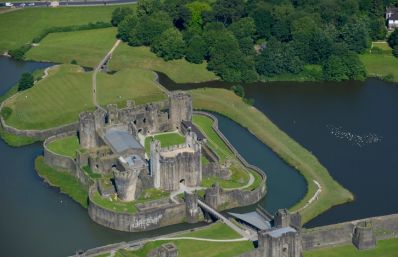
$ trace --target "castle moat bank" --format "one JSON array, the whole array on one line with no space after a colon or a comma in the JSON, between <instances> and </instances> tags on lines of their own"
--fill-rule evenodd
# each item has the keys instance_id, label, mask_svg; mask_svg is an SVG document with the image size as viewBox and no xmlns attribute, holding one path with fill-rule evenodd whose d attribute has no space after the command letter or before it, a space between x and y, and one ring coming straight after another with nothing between
<instances>
[{"instance_id":1,"label":"castle moat bank","mask_svg":"<svg viewBox=\"0 0 398 257\"><path fill-rule=\"evenodd\" d=\"M133 235L106 229L90 221L85 210L65 196L60 194L55 190L42 183L42 180L35 175L33 169L33 159L42 152L40 144L24 147L19 149L11 148L1 142L1 162L6 164L1 167L2 185L1 189L2 201L9 203L9 211L2 218L2 227L8 237L1 241L5 249L13 248L5 254L16 256L34 255L47 256L63 256L72 253L78 248L86 249L92 247L120 241L128 241L143 237L175 231L189 227L188 225L170 227L143 234ZM285 195L275 194L271 187L268 190L267 200L264 204L272 210L290 205L300 198L305 190L305 185L299 175L299 180L292 180L297 173L283 162L268 149L269 161L260 165L263 155L257 157L245 151L247 149L246 140L241 146L236 138L242 138L242 133L237 137L231 137L228 133L231 128L242 129L244 135L252 136L245 130L229 120L225 124L220 117L220 130L226 135L246 159L249 155L256 160L252 162L249 158L248 161L255 164L271 173L270 165L277 169L285 169L287 174L296 174L291 177L274 181L278 186L274 187L280 189L287 185L288 181L297 185L301 183L304 187L299 189L294 197L286 200ZM249 149L254 152L264 152L264 148L257 148L256 144L252 144ZM67 244L59 245L55 243L54 233L60 236L56 239L57 243L61 236ZM35 231L41 231L42 239L35 241ZM26 249L17 248L22 239ZM12 164L9 160L18 158L18 162ZM29 212L29 219L23 214ZM228 127L228 131L223 130L223 126ZM257 139L257 144L263 146ZM29 194L29 201L26 200ZM15 171L10 174L10 170Z\"/></svg>"}]
</instances>

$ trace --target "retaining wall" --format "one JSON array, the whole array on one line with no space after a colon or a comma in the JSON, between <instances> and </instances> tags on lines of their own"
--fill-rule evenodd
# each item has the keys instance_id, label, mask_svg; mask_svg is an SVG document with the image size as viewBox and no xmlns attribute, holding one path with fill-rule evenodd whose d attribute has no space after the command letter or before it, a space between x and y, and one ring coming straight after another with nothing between
<instances>
[{"instance_id":1,"label":"retaining wall","mask_svg":"<svg viewBox=\"0 0 398 257\"><path fill-rule=\"evenodd\" d=\"M342 223L308 229L304 229L302 235L302 242L303 250L309 250L311 249L327 247L339 245L350 244L352 243L352 236L355 225L360 222L367 221L371 221L373 226L373 230L377 240L387 239L392 238L398 237L398 214L393 214L391 215L383 216L351 221Z\"/></svg>"},{"instance_id":2,"label":"retaining wall","mask_svg":"<svg viewBox=\"0 0 398 257\"><path fill-rule=\"evenodd\" d=\"M90 218L99 224L116 230L131 232L135 232L146 231L184 222L186 214L186 210L185 203L171 203L166 207L160 207L142 211L138 211L134 214L123 212L118 212L107 209L96 204L92 199L93 194L96 189L95 186L91 186L89 193L89 204L88 211Z\"/></svg>"}]
</instances>

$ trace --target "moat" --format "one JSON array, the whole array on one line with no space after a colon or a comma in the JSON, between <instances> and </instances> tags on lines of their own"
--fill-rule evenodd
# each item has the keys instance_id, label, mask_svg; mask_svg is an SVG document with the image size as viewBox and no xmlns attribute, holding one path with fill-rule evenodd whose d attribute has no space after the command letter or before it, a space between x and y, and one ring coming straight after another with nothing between
<instances>
[{"instance_id":1,"label":"moat","mask_svg":"<svg viewBox=\"0 0 398 257\"><path fill-rule=\"evenodd\" d=\"M383 179L382 172L387 172L389 167L394 167L393 159L385 155L381 156L374 154L381 151L378 147L395 156L393 131L397 129L397 124L391 117L396 116L398 109L393 103L394 96L398 93L398 89L378 81L368 80L364 87L360 85L351 85L331 86L329 90L317 90L318 84L310 86L283 86L278 85L265 87L255 86L249 88L248 95L256 98L256 106L267 114L283 129L315 154L328 169L332 175L355 194L358 199L355 203L335 208L314 221L314 225L331 223L349 219L384 214L397 211L396 206L388 205L388 196L392 197L395 192L382 192L381 189L393 190L393 186L386 186L379 189L373 184L374 190L366 190L362 184L361 189L373 195L367 196L354 187L359 175L364 183L375 182L374 169L365 160L371 161L377 165L378 178ZM3 249L10 249L9 255L22 256L29 254L44 256L61 256L73 253L77 248L86 248L123 240L130 240L189 228L187 224L174 226L146 233L130 234L112 231L95 224L90 220L83 209L67 197L43 183L33 170L33 159L42 152L41 144L16 149L7 146L1 141L2 184L1 188L2 202L8 203L9 212L3 214L1 226L8 238L2 238ZM305 194L305 185L301 176L283 162L270 150L244 129L226 118L219 116L220 129L249 162L258 166L267 172L269 183L267 197L260 203L271 211L292 205ZM373 201L374 207L370 198L364 199L370 209L368 213L363 207L358 207L361 197L386 198L384 209L375 205L382 201ZM345 140L348 131L367 139L365 143ZM15 79L8 82L1 81L1 92L12 85L20 75L15 71ZM346 158L354 161L356 166L355 175L350 176ZM392 101L386 101L374 111L375 102L380 103L383 97ZM376 117L379 122L373 127L366 123ZM358 208L351 217L344 208ZM344 93L345 97L337 99L343 102L342 106L335 100ZM25 243L24 249L16 247L21 241ZM311 104L319 104L323 106L317 110ZM1 68L1 72L9 75L10 71ZM282 104L278 99L290 99ZM344 112L347 116L345 120L340 117ZM345 151L352 152L353 156L347 156ZM329 214L340 209L339 214ZM386 126L384 130L380 130L379 126ZM18 158L17 162L7 162ZM333 111L325 113L328 108ZM336 155L328 156L334 151ZM39 230L41 237L36 236ZM346 92L350 89L350 97ZM330 102L325 100L330 96ZM319 148L324 148L324 154Z\"/></svg>"}]
</instances>

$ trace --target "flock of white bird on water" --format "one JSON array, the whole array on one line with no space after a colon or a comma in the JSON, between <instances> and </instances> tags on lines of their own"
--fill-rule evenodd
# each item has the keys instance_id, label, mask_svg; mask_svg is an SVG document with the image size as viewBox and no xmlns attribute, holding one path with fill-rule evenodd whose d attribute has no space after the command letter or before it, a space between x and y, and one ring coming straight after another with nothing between
<instances>
[{"instance_id":1,"label":"flock of white bird on water","mask_svg":"<svg viewBox=\"0 0 398 257\"><path fill-rule=\"evenodd\" d=\"M354 144L360 147L362 147L368 144L372 144L380 142L383 138L382 136L373 133L369 133L364 135L358 135L346 130L345 131L343 127L329 124L325 126L329 129L329 130L331 134L335 136L336 138L344 140Z\"/></svg>"}]
</instances>

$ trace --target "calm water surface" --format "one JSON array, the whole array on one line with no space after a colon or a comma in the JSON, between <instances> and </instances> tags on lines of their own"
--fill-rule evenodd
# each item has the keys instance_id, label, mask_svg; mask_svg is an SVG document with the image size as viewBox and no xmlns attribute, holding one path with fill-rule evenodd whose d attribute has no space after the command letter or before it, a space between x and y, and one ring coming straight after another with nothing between
<instances>
[{"instance_id":1,"label":"calm water surface","mask_svg":"<svg viewBox=\"0 0 398 257\"><path fill-rule=\"evenodd\" d=\"M284 131L314 154L327 169L334 178L355 195L354 202L335 207L308 223L309 227L329 224L372 216L389 214L398 212L398 203L396 199L398 192L398 187L396 183L398 179L398 84L387 83L376 79L370 79L364 82L324 83L294 82L257 83L246 86L246 96L255 99L255 106L265 114ZM171 89L185 89L205 87L217 87L230 88L231 84L220 82L178 85L160 75L161 82ZM270 180L269 185L273 186L274 181Z\"/></svg>"},{"instance_id":2,"label":"calm water surface","mask_svg":"<svg viewBox=\"0 0 398 257\"><path fill-rule=\"evenodd\" d=\"M188 229L197 225L182 224L144 233L127 233L115 231L105 228L91 221L86 210L56 189L52 188L45 183L36 174L33 167L35 157L42 154L42 148L40 143L20 148L13 148L8 146L0 139L0 202L4 205L0 215L0 247L2 256L65 256L73 254L77 249L85 249L115 242L126 241L168 233L184 229ZM246 130L230 120L220 116L220 128L248 161L267 171L269 180L273 182L269 186L267 197L260 203L271 210L291 205L305 194L305 184L303 178L283 162L271 151ZM19 63L0 56L0 92L6 92L19 78L21 73L48 66L48 64L36 63ZM288 195L282 192L290 188Z\"/></svg>"}]
</instances>

